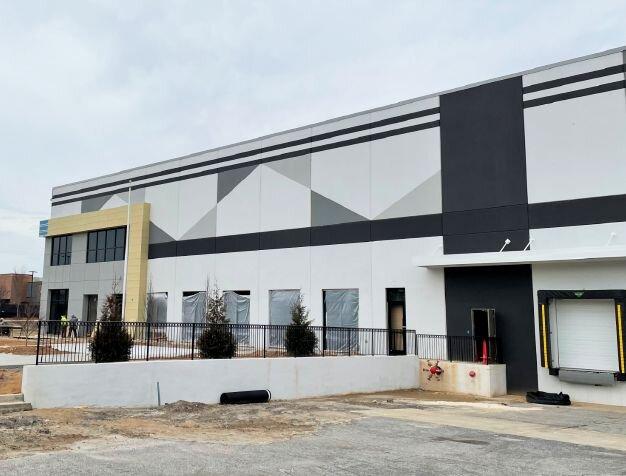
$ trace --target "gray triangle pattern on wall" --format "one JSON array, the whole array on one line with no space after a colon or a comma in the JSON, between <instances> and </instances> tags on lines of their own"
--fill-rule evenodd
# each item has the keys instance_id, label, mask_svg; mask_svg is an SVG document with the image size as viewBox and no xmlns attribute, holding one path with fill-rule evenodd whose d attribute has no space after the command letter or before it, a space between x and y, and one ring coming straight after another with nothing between
<instances>
[{"instance_id":1,"label":"gray triangle pattern on wall","mask_svg":"<svg viewBox=\"0 0 626 476\"><path fill-rule=\"evenodd\" d=\"M361 221L368 219L347 208L311 190L311 222L312 226L320 226Z\"/></svg>"},{"instance_id":2,"label":"gray triangle pattern on wall","mask_svg":"<svg viewBox=\"0 0 626 476\"><path fill-rule=\"evenodd\" d=\"M437 172L394 203L383 212L374 218L381 219L441 213L441 183L440 172Z\"/></svg>"},{"instance_id":3,"label":"gray triangle pattern on wall","mask_svg":"<svg viewBox=\"0 0 626 476\"><path fill-rule=\"evenodd\" d=\"M220 202L225 197L240 183L254 171L257 166L253 165L254 166L240 167L218 173L218 180L217 201Z\"/></svg>"},{"instance_id":4,"label":"gray triangle pattern on wall","mask_svg":"<svg viewBox=\"0 0 626 476\"><path fill-rule=\"evenodd\" d=\"M149 234L149 243L151 244L164 243L174 241L174 238L172 237L155 224L150 221Z\"/></svg>"},{"instance_id":5,"label":"gray triangle pattern on wall","mask_svg":"<svg viewBox=\"0 0 626 476\"><path fill-rule=\"evenodd\" d=\"M214 207L195 223L181 238L182 240L212 237L216 237L216 224L217 208Z\"/></svg>"},{"instance_id":6,"label":"gray triangle pattern on wall","mask_svg":"<svg viewBox=\"0 0 626 476\"><path fill-rule=\"evenodd\" d=\"M311 186L311 157L310 154L305 157L297 157L273 162L269 162L264 165L286 177L308 188Z\"/></svg>"},{"instance_id":7,"label":"gray triangle pattern on wall","mask_svg":"<svg viewBox=\"0 0 626 476\"><path fill-rule=\"evenodd\" d=\"M100 210L103 205L110 199L112 195L107 195L85 199L81 201L81 213L91 212Z\"/></svg>"}]
</instances>

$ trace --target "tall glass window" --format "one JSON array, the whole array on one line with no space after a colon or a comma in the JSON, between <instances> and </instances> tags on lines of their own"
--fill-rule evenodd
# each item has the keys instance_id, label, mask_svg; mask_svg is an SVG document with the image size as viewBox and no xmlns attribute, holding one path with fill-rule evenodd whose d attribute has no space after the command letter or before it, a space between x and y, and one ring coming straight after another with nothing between
<instances>
[{"instance_id":1,"label":"tall glass window","mask_svg":"<svg viewBox=\"0 0 626 476\"><path fill-rule=\"evenodd\" d=\"M52 240L51 266L63 265L67 265L71 264L72 235L63 236L53 237Z\"/></svg>"},{"instance_id":2,"label":"tall glass window","mask_svg":"<svg viewBox=\"0 0 626 476\"><path fill-rule=\"evenodd\" d=\"M126 231L126 227L122 227L113 229L88 232L87 247L87 263L90 263L123 260L125 253Z\"/></svg>"}]
</instances>

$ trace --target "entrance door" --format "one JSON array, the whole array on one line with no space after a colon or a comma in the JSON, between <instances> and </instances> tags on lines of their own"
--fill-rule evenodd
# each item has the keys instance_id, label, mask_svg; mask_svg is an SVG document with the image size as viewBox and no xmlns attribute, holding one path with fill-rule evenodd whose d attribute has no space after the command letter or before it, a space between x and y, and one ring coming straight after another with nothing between
<instances>
[{"instance_id":1,"label":"entrance door","mask_svg":"<svg viewBox=\"0 0 626 476\"><path fill-rule=\"evenodd\" d=\"M84 320L88 322L95 322L97 319L97 315L98 295L85 295L85 306L86 311Z\"/></svg>"},{"instance_id":2,"label":"entrance door","mask_svg":"<svg viewBox=\"0 0 626 476\"><path fill-rule=\"evenodd\" d=\"M474 361L490 361L495 359L495 346L496 328L495 309L471 309L472 326Z\"/></svg>"},{"instance_id":3,"label":"entrance door","mask_svg":"<svg viewBox=\"0 0 626 476\"><path fill-rule=\"evenodd\" d=\"M57 290L50 290L50 310L48 319L51 321L59 321L62 315L67 315L68 303L68 289L59 289ZM59 332L60 328L56 323L50 323L49 332L54 333Z\"/></svg>"},{"instance_id":4,"label":"entrance door","mask_svg":"<svg viewBox=\"0 0 626 476\"><path fill-rule=\"evenodd\" d=\"M387 298L387 315L389 334L389 355L406 355L406 335L405 292L405 288L390 288L386 290Z\"/></svg>"}]
</instances>

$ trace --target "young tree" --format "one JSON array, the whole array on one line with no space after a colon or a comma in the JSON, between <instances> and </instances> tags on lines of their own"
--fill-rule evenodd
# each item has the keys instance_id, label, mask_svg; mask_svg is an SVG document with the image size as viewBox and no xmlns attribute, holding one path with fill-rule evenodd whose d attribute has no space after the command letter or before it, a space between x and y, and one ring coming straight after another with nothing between
<instances>
[{"instance_id":1,"label":"young tree","mask_svg":"<svg viewBox=\"0 0 626 476\"><path fill-rule=\"evenodd\" d=\"M236 351L237 343L226 315L226 309L224 299L224 295L216 284L212 286L208 277L205 283L204 300L204 320L206 326L197 340L196 345L199 351L201 358L230 358L234 357Z\"/></svg>"},{"instance_id":2,"label":"young tree","mask_svg":"<svg viewBox=\"0 0 626 476\"><path fill-rule=\"evenodd\" d=\"M285 336L285 346L288 354L297 357L314 355L318 340L314 332L310 327L311 322L308 318L309 312L303 302L303 294L299 293L298 298L291 309L292 322L287 328Z\"/></svg>"},{"instance_id":3,"label":"young tree","mask_svg":"<svg viewBox=\"0 0 626 476\"><path fill-rule=\"evenodd\" d=\"M92 335L90 346L92 358L96 363L101 362L108 362L129 361L133 343L133 338L128 332L124 324L121 320L121 301L119 297L117 280L114 280L112 288L112 292L106 296L105 301L101 308L101 315L95 331Z\"/></svg>"},{"instance_id":4,"label":"young tree","mask_svg":"<svg viewBox=\"0 0 626 476\"><path fill-rule=\"evenodd\" d=\"M21 325L20 333L20 337L24 337L25 342L25 346L28 346L30 336L37 331L37 325L39 318L39 305L32 303L26 303L23 308L23 313L24 319Z\"/></svg>"}]
</instances>

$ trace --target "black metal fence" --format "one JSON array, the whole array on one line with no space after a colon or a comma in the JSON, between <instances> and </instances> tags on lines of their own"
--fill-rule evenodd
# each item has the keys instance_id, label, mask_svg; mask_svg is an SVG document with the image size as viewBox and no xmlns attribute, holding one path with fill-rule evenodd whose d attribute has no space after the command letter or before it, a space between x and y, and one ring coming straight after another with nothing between
<instances>
[{"instance_id":1,"label":"black metal fence","mask_svg":"<svg viewBox=\"0 0 626 476\"><path fill-rule=\"evenodd\" d=\"M93 362L90 346L93 335L105 326L121 326L134 338L129 360L149 360L196 359L201 357L197 344L198 339L211 324L195 323L95 322L62 323L58 321L38 321L36 364ZM498 354L495 340L489 339L485 343L473 337L457 337L417 334L412 330L397 330L383 329L309 326L317 338L313 356L414 355L428 359L496 362ZM230 331L236 344L234 358L289 357L285 342L288 325L234 324L220 324L224 331Z\"/></svg>"}]
</instances>

